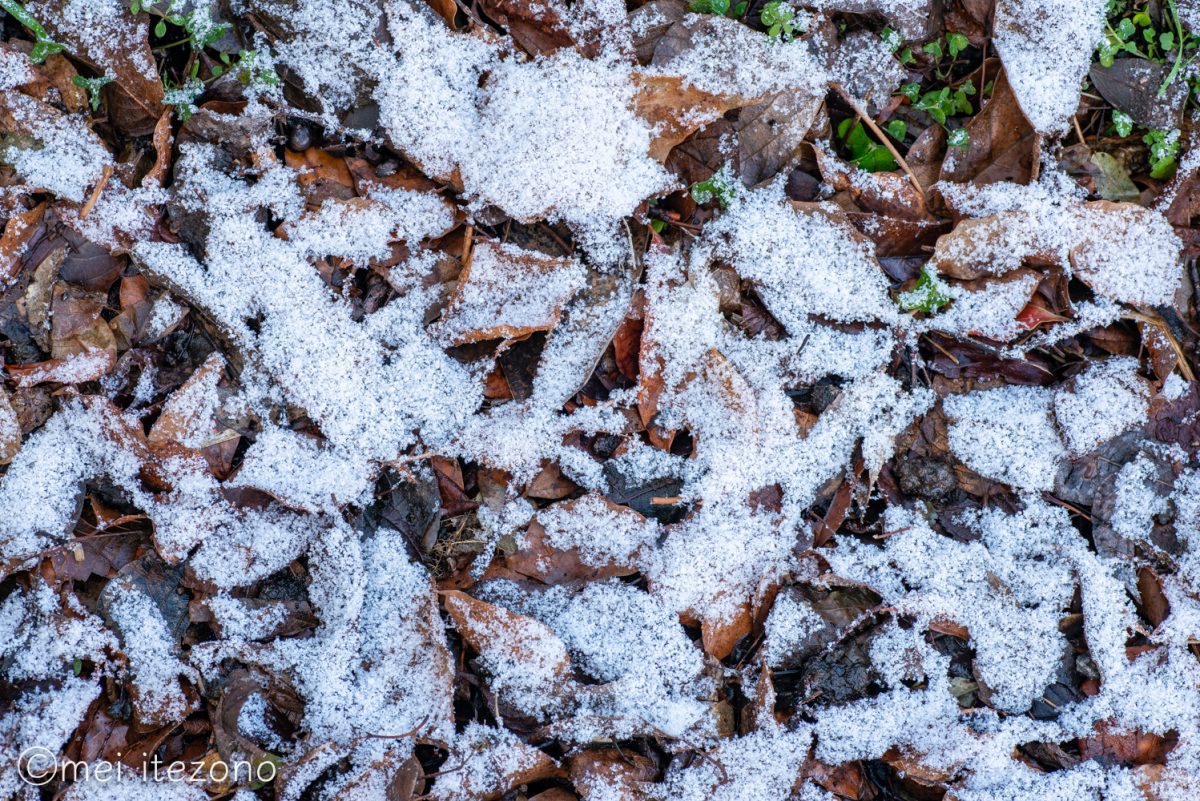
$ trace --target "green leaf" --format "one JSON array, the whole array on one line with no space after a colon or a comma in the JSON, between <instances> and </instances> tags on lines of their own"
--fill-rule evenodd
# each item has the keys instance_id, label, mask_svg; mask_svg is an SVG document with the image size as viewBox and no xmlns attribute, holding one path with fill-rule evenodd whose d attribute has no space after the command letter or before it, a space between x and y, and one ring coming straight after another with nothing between
<instances>
[{"instance_id":1,"label":"green leaf","mask_svg":"<svg viewBox=\"0 0 1200 801\"><path fill-rule=\"evenodd\" d=\"M923 46L922 50L932 56L936 60L940 60L943 56L943 52L940 40L936 40Z\"/></svg>"},{"instance_id":2,"label":"green leaf","mask_svg":"<svg viewBox=\"0 0 1200 801\"><path fill-rule=\"evenodd\" d=\"M38 40L31 49L30 56L31 61L36 64L40 64L44 62L48 56L58 53L64 50L64 45L55 42L43 40Z\"/></svg>"},{"instance_id":3,"label":"green leaf","mask_svg":"<svg viewBox=\"0 0 1200 801\"><path fill-rule=\"evenodd\" d=\"M748 7L748 3L747 0L743 0L737 3L733 10L732 16L739 18L745 15Z\"/></svg>"},{"instance_id":4,"label":"green leaf","mask_svg":"<svg viewBox=\"0 0 1200 801\"><path fill-rule=\"evenodd\" d=\"M927 313L935 313L943 306L949 303L952 299L943 290L944 285L927 264L923 269L916 285L913 290L900 293L897 299L901 308L906 311L919 311Z\"/></svg>"},{"instance_id":5,"label":"green leaf","mask_svg":"<svg viewBox=\"0 0 1200 801\"><path fill-rule=\"evenodd\" d=\"M83 663L81 659L75 658L72 664L72 670L75 676L78 676L82 673Z\"/></svg>"},{"instance_id":6,"label":"green leaf","mask_svg":"<svg viewBox=\"0 0 1200 801\"><path fill-rule=\"evenodd\" d=\"M652 219L650 222L650 227L657 233L661 233L667 226L666 222L661 219Z\"/></svg>"},{"instance_id":7,"label":"green leaf","mask_svg":"<svg viewBox=\"0 0 1200 801\"><path fill-rule=\"evenodd\" d=\"M1112 122L1118 135L1125 138L1131 134L1133 126L1133 119L1126 113L1119 110L1114 110L1112 116Z\"/></svg>"},{"instance_id":8,"label":"green leaf","mask_svg":"<svg viewBox=\"0 0 1200 801\"><path fill-rule=\"evenodd\" d=\"M915 58L910 47L905 47L901 52L899 56L899 60L902 65L907 65L915 63Z\"/></svg>"},{"instance_id":9,"label":"green leaf","mask_svg":"<svg viewBox=\"0 0 1200 801\"><path fill-rule=\"evenodd\" d=\"M1169 31L1159 34L1159 41L1161 48L1165 51L1173 50L1175 41L1173 33Z\"/></svg>"},{"instance_id":10,"label":"green leaf","mask_svg":"<svg viewBox=\"0 0 1200 801\"><path fill-rule=\"evenodd\" d=\"M890 27L885 27L880 33L881 40L889 47L890 52L895 53L903 46L903 39L898 31Z\"/></svg>"},{"instance_id":11,"label":"green leaf","mask_svg":"<svg viewBox=\"0 0 1200 801\"><path fill-rule=\"evenodd\" d=\"M1136 29L1133 22L1130 19L1126 18L1120 21L1116 30L1121 39L1126 40L1133 38L1136 33Z\"/></svg>"},{"instance_id":12,"label":"green leaf","mask_svg":"<svg viewBox=\"0 0 1200 801\"><path fill-rule=\"evenodd\" d=\"M963 128L958 128L949 132L947 143L951 146L965 148L969 146L970 142L970 138L968 132Z\"/></svg>"},{"instance_id":13,"label":"green leaf","mask_svg":"<svg viewBox=\"0 0 1200 801\"><path fill-rule=\"evenodd\" d=\"M839 124L838 133L843 140L850 157L850 161L861 168L870 172L889 171L898 168L895 160L887 149L871 139L862 123L848 119Z\"/></svg>"},{"instance_id":14,"label":"green leaf","mask_svg":"<svg viewBox=\"0 0 1200 801\"><path fill-rule=\"evenodd\" d=\"M131 13L135 15L139 13L141 9L140 0L132 0L130 8Z\"/></svg>"},{"instance_id":15,"label":"green leaf","mask_svg":"<svg viewBox=\"0 0 1200 801\"><path fill-rule=\"evenodd\" d=\"M15 0L0 0L0 6L20 23L34 34L35 43L30 53L31 62L39 64L43 63L48 56L63 51L66 47L52 40L45 29L37 19L25 9L23 5Z\"/></svg>"},{"instance_id":16,"label":"green leaf","mask_svg":"<svg viewBox=\"0 0 1200 801\"><path fill-rule=\"evenodd\" d=\"M165 20L160 19L155 26L154 31L155 35L160 38L165 37L167 30L167 26Z\"/></svg>"},{"instance_id":17,"label":"green leaf","mask_svg":"<svg viewBox=\"0 0 1200 801\"><path fill-rule=\"evenodd\" d=\"M948 51L951 57L957 57L957 55L968 47L970 43L966 36L960 33L955 32L947 34L947 45Z\"/></svg>"},{"instance_id":18,"label":"green leaf","mask_svg":"<svg viewBox=\"0 0 1200 801\"><path fill-rule=\"evenodd\" d=\"M708 180L695 183L691 186L689 191L694 201L702 205L707 203L716 198L721 208L726 208L736 195L735 179L731 170L726 166L716 173Z\"/></svg>"},{"instance_id":19,"label":"green leaf","mask_svg":"<svg viewBox=\"0 0 1200 801\"><path fill-rule=\"evenodd\" d=\"M728 12L730 3L729 0L711 0L711 4L712 12L724 16Z\"/></svg>"},{"instance_id":20,"label":"green leaf","mask_svg":"<svg viewBox=\"0 0 1200 801\"><path fill-rule=\"evenodd\" d=\"M89 95L90 104L93 112L98 111L101 97L100 92L103 86L113 82L113 78L106 76L101 76L94 78L86 78L79 75L72 76L72 83L78 87L86 89Z\"/></svg>"},{"instance_id":21,"label":"green leaf","mask_svg":"<svg viewBox=\"0 0 1200 801\"><path fill-rule=\"evenodd\" d=\"M1174 174L1178 166L1176 158L1180 150L1180 132L1177 128L1170 131L1154 130L1147 133L1143 138L1144 143L1149 146L1150 176L1158 181L1168 178Z\"/></svg>"},{"instance_id":22,"label":"green leaf","mask_svg":"<svg viewBox=\"0 0 1200 801\"><path fill-rule=\"evenodd\" d=\"M906 136L907 130L907 125L905 121L901 120L891 120L885 127L889 134L899 141L903 141Z\"/></svg>"},{"instance_id":23,"label":"green leaf","mask_svg":"<svg viewBox=\"0 0 1200 801\"><path fill-rule=\"evenodd\" d=\"M915 103L920 95L920 83L906 83L901 86L899 92L903 95L907 97Z\"/></svg>"}]
</instances>

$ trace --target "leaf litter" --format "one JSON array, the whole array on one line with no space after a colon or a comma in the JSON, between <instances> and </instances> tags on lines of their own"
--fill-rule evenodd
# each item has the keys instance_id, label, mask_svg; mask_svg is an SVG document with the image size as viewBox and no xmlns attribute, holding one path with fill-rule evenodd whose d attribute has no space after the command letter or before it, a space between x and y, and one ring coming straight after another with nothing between
<instances>
[{"instance_id":1,"label":"leaf litter","mask_svg":"<svg viewBox=\"0 0 1200 801\"><path fill-rule=\"evenodd\" d=\"M1200 408L1195 217L1196 10L1186 2L1020 0L820 2L289 0L179 1L6 0L0 55L0 471L0 795L17 799L620 799L1184 800L1200 792ZM135 770L118 778L50 771L29 783L28 748L94 765L115 760ZM154 777L151 762L208 770L200 781ZM245 761L257 777L213 774Z\"/></svg>"}]
</instances>

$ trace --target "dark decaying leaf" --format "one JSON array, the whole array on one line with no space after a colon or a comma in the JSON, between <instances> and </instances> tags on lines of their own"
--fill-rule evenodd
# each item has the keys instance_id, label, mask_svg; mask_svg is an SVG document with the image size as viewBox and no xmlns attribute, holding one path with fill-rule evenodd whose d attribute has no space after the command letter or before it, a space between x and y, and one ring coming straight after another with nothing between
<instances>
[{"instance_id":1,"label":"dark decaying leaf","mask_svg":"<svg viewBox=\"0 0 1200 801\"><path fill-rule=\"evenodd\" d=\"M1155 63L1141 58L1123 58L1115 60L1109 68L1097 63L1091 66L1089 77L1097 92L1117 109L1129 115L1135 124L1153 129L1169 130L1178 126L1183 106L1187 98L1187 85L1179 80L1170 81L1161 97L1158 90L1165 85L1170 65Z\"/></svg>"}]
</instances>

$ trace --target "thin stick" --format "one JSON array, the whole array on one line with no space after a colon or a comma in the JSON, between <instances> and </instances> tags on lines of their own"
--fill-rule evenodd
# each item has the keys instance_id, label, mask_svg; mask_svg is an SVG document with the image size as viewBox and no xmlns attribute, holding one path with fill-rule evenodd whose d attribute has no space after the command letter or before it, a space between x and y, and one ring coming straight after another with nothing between
<instances>
[{"instance_id":1,"label":"thin stick","mask_svg":"<svg viewBox=\"0 0 1200 801\"><path fill-rule=\"evenodd\" d=\"M111 177L113 170L112 165L104 166L102 175L88 200L81 209L79 215L80 219L84 219L90 214L97 202L103 190Z\"/></svg>"},{"instance_id":2,"label":"thin stick","mask_svg":"<svg viewBox=\"0 0 1200 801\"><path fill-rule=\"evenodd\" d=\"M1074 115L1072 118L1074 125L1075 131L1079 139L1080 144L1086 146L1085 138L1079 123L1077 115Z\"/></svg>"},{"instance_id":3,"label":"thin stick","mask_svg":"<svg viewBox=\"0 0 1200 801\"><path fill-rule=\"evenodd\" d=\"M924 199L926 195L925 191L918 179L903 157L892 144L889 138L850 94L839 83L833 82L831 86L855 111L859 117L884 145L906 174L914 187Z\"/></svg>"}]
</instances>

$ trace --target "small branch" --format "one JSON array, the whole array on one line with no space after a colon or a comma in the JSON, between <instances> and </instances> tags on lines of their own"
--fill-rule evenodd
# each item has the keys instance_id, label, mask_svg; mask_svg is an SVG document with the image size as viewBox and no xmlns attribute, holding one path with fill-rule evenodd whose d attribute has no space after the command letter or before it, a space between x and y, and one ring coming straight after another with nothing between
<instances>
[{"instance_id":1,"label":"small branch","mask_svg":"<svg viewBox=\"0 0 1200 801\"><path fill-rule=\"evenodd\" d=\"M103 173L96 185L91 195L79 212L79 218L84 219L90 214L97 202L103 190L106 186L113 173L113 168L110 164L104 167Z\"/></svg>"},{"instance_id":2,"label":"small branch","mask_svg":"<svg viewBox=\"0 0 1200 801\"><path fill-rule=\"evenodd\" d=\"M905 160L891 142L888 136L874 121L840 83L834 82L829 85L853 108L859 117L883 144L906 174L912 184L922 197L926 198L926 192L914 173Z\"/></svg>"}]
</instances>

